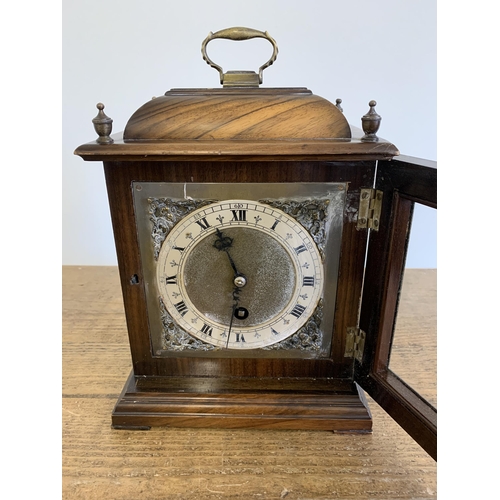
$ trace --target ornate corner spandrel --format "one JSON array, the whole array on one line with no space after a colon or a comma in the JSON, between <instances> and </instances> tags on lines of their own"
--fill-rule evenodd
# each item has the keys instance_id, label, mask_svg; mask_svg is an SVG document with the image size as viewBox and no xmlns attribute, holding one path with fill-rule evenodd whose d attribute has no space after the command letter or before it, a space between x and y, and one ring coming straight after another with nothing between
<instances>
[{"instance_id":1,"label":"ornate corner spandrel","mask_svg":"<svg viewBox=\"0 0 500 500\"><path fill-rule=\"evenodd\" d=\"M216 202L216 200L197 200L193 199L179 200L164 198L148 198L149 209L148 209L151 226L151 235L153 242L154 259L157 260L163 242L170 231L179 221L191 212L206 205L211 204Z\"/></svg>"}]
</instances>

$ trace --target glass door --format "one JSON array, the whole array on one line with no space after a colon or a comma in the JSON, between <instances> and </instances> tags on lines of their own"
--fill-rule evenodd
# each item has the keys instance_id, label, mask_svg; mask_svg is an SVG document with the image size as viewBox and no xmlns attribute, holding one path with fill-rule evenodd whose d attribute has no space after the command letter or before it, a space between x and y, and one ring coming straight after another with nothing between
<instances>
[{"instance_id":1,"label":"glass door","mask_svg":"<svg viewBox=\"0 0 500 500\"><path fill-rule=\"evenodd\" d=\"M436 332L436 283L437 269L435 256L437 193L437 163L408 157L399 157L390 161L379 161L377 168L376 189L383 192L379 229L370 233L359 327L366 335L362 360L355 368L356 380L433 458L437 458Z\"/></svg>"}]
</instances>

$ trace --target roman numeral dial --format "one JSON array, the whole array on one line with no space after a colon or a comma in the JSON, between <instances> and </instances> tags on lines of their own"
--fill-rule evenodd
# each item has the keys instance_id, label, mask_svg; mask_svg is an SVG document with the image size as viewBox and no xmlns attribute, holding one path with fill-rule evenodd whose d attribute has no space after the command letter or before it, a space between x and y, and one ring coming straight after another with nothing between
<instances>
[{"instance_id":1,"label":"roman numeral dial","mask_svg":"<svg viewBox=\"0 0 500 500\"><path fill-rule=\"evenodd\" d=\"M301 304L297 304L292 310L290 314L296 318L300 318L300 317L304 312L306 308L302 305Z\"/></svg>"},{"instance_id":2,"label":"roman numeral dial","mask_svg":"<svg viewBox=\"0 0 500 500\"><path fill-rule=\"evenodd\" d=\"M302 285L305 286L314 286L315 282L315 277L313 276L304 276Z\"/></svg>"},{"instance_id":3,"label":"roman numeral dial","mask_svg":"<svg viewBox=\"0 0 500 500\"><path fill-rule=\"evenodd\" d=\"M213 331L213 327L209 325L206 324L205 323L201 329L201 332L206 335L211 336L212 336Z\"/></svg>"},{"instance_id":4,"label":"roman numeral dial","mask_svg":"<svg viewBox=\"0 0 500 500\"><path fill-rule=\"evenodd\" d=\"M205 217L201 218L203 219L197 220L194 222L200 226L202 230L205 230L209 228L210 226L210 225L207 221Z\"/></svg>"},{"instance_id":5,"label":"roman numeral dial","mask_svg":"<svg viewBox=\"0 0 500 500\"><path fill-rule=\"evenodd\" d=\"M241 210L232 210L233 218L232 220L237 221L246 221L247 219L247 210L243 210L239 209Z\"/></svg>"},{"instance_id":6,"label":"roman numeral dial","mask_svg":"<svg viewBox=\"0 0 500 500\"><path fill-rule=\"evenodd\" d=\"M186 214L167 234L162 244L156 264L157 288L168 315L163 321L209 345L225 350L259 349L282 341L300 331L314 312L323 292L324 279L322 259L311 236L301 223L292 216L272 206L252 200L223 200L203 207Z\"/></svg>"},{"instance_id":7,"label":"roman numeral dial","mask_svg":"<svg viewBox=\"0 0 500 500\"><path fill-rule=\"evenodd\" d=\"M174 306L177 311L180 315L180 316L184 316L188 311L188 308L184 301L180 301L180 302L174 304Z\"/></svg>"}]
</instances>

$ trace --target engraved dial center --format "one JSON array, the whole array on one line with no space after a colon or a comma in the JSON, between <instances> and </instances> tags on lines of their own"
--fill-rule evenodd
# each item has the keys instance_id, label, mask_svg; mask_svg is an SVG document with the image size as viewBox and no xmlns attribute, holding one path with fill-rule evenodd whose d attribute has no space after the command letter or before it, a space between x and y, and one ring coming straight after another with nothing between
<instances>
[{"instance_id":1,"label":"engraved dial center","mask_svg":"<svg viewBox=\"0 0 500 500\"><path fill-rule=\"evenodd\" d=\"M289 251L277 240L267 233L252 227L232 227L222 228L222 234L233 241L230 251L230 255L238 270L236 275L225 251L216 251L213 247L214 233L199 240L193 248L189 248L181 266L184 288L191 303L205 318L221 325L227 324L228 306L232 304L234 299L233 294L235 287L241 291L239 306L246 308L253 313L247 318L239 318L239 327L251 327L260 325L281 314L286 309L296 290L298 281L296 267Z\"/></svg>"}]
</instances>

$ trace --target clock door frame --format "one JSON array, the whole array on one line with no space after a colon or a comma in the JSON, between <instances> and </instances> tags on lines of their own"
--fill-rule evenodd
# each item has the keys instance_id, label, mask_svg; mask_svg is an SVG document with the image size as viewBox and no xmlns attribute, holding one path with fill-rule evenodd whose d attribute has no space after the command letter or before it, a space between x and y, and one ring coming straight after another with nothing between
<instances>
[{"instance_id":1,"label":"clock door frame","mask_svg":"<svg viewBox=\"0 0 500 500\"><path fill-rule=\"evenodd\" d=\"M417 203L437 209L437 162L403 156L390 161L382 160L378 162L375 188L383 192L383 198L379 232L371 231L368 247L359 327L366 335L362 361L355 361L355 380L427 453L437 460L437 411L433 406L393 372L389 368L390 353L395 330L399 295L402 283L414 205Z\"/></svg>"}]
</instances>

